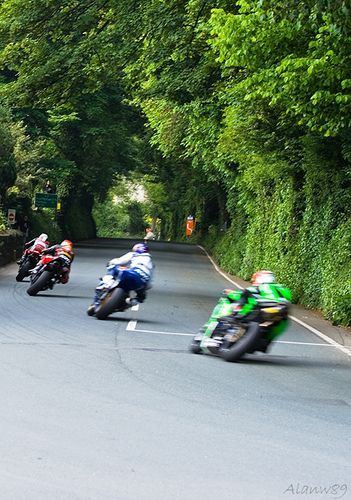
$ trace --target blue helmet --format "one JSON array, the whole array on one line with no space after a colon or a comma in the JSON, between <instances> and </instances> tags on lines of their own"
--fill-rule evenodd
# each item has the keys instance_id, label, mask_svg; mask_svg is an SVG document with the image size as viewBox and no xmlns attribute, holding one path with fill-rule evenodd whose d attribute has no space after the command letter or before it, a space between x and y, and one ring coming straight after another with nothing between
<instances>
[{"instance_id":1,"label":"blue helmet","mask_svg":"<svg viewBox=\"0 0 351 500\"><path fill-rule=\"evenodd\" d=\"M133 246L132 251L141 254L150 252L149 251L149 246L144 243L138 243Z\"/></svg>"}]
</instances>

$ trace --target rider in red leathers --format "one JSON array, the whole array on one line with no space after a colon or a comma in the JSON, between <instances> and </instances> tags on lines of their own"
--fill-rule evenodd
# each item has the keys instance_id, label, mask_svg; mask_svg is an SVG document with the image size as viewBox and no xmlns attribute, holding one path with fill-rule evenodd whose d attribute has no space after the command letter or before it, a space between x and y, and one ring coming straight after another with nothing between
<instances>
[{"instance_id":1,"label":"rider in red leathers","mask_svg":"<svg viewBox=\"0 0 351 500\"><path fill-rule=\"evenodd\" d=\"M25 246L24 244L25 249L21 258L17 263L17 264L21 265L25 258L28 252L31 253L36 253L39 255L43 253L43 251L47 249L49 244L48 238L48 234L42 233L37 238L33 238L33 239L25 243Z\"/></svg>"},{"instance_id":2,"label":"rider in red leathers","mask_svg":"<svg viewBox=\"0 0 351 500\"><path fill-rule=\"evenodd\" d=\"M73 245L70 240L64 240L59 244L54 245L41 252L44 254L50 254L63 260L65 264L62 270L60 281L64 284L69 281L69 277L71 264L74 258ZM34 272L37 270L35 268Z\"/></svg>"}]
</instances>

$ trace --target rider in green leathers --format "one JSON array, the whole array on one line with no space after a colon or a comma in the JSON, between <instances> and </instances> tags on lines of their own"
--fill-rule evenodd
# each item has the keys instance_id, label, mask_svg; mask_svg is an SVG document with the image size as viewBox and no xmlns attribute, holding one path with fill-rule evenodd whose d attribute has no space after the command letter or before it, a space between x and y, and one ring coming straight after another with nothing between
<instances>
[{"instance_id":1,"label":"rider in green leathers","mask_svg":"<svg viewBox=\"0 0 351 500\"><path fill-rule=\"evenodd\" d=\"M270 271L266 271L262 270L257 272L252 276L251 281L252 285L243 290L225 289L209 318L196 337L196 340L201 340L200 346L205 348L208 340L218 324L219 318L235 315L242 318L252 311L259 301L263 299L274 301L278 303L290 303L292 298L290 290L281 284L278 284L274 274ZM273 328L270 333L271 341L286 330L288 320L284 320Z\"/></svg>"}]
</instances>

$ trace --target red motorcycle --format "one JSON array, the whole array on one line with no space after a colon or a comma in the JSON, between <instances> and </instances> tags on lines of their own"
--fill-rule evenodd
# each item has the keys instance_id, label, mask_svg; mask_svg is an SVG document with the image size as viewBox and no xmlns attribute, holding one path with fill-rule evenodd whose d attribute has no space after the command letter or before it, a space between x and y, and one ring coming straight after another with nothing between
<instances>
[{"instance_id":1,"label":"red motorcycle","mask_svg":"<svg viewBox=\"0 0 351 500\"><path fill-rule=\"evenodd\" d=\"M61 283L62 274L66 272L70 264L70 260L64 255L55 256L48 254L44 254L41 258L38 269L31 274L31 284L27 290L27 293L32 296L36 295L39 292L48 289L52 289L56 283Z\"/></svg>"}]
</instances>

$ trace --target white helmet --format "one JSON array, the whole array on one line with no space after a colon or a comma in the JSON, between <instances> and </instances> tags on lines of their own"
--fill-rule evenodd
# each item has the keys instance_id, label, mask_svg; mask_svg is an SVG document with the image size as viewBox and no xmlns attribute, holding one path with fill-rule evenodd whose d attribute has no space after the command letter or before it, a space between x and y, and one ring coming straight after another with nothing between
<instances>
[{"instance_id":1,"label":"white helmet","mask_svg":"<svg viewBox=\"0 0 351 500\"><path fill-rule=\"evenodd\" d=\"M48 235L45 233L43 233L39 235L38 238L39 239L44 242L46 242L48 239Z\"/></svg>"},{"instance_id":2,"label":"white helmet","mask_svg":"<svg viewBox=\"0 0 351 500\"><path fill-rule=\"evenodd\" d=\"M132 251L137 253L140 254L147 253L149 252L149 248L147 244L145 243L138 243L133 246Z\"/></svg>"},{"instance_id":3,"label":"white helmet","mask_svg":"<svg viewBox=\"0 0 351 500\"><path fill-rule=\"evenodd\" d=\"M257 272L252 276L251 281L253 285L258 285L270 283L276 283L277 281L275 276L273 272L265 270L262 270Z\"/></svg>"}]
</instances>

